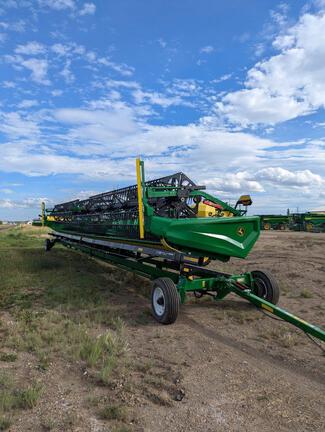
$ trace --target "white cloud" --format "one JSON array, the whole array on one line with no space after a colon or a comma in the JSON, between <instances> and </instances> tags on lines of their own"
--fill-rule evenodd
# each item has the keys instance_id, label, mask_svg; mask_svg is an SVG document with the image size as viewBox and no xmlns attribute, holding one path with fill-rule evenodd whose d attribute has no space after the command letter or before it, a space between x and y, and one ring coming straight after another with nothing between
<instances>
[{"instance_id":1,"label":"white cloud","mask_svg":"<svg viewBox=\"0 0 325 432\"><path fill-rule=\"evenodd\" d=\"M131 81L115 80L110 79L105 82L105 83L107 87L117 88L121 88L135 89L139 89L141 88L140 84L134 81Z\"/></svg>"},{"instance_id":2,"label":"white cloud","mask_svg":"<svg viewBox=\"0 0 325 432\"><path fill-rule=\"evenodd\" d=\"M47 77L48 65L48 61L44 59L32 58L28 58L26 59L20 55L5 55L3 57L5 61L9 63L18 70L21 70L23 67L31 71L31 79L36 82L40 84L46 85L50 85L50 81Z\"/></svg>"},{"instance_id":3,"label":"white cloud","mask_svg":"<svg viewBox=\"0 0 325 432\"><path fill-rule=\"evenodd\" d=\"M205 181L204 183L208 188L213 190L218 193L228 192L235 193L245 193L260 192L264 192L263 186L257 181L249 179L249 174L246 172L237 172L239 173L227 174L221 177L216 177Z\"/></svg>"},{"instance_id":4,"label":"white cloud","mask_svg":"<svg viewBox=\"0 0 325 432\"><path fill-rule=\"evenodd\" d=\"M57 90L54 90L51 92L52 96L57 97L57 96L61 96L63 93L63 91L59 89L55 89Z\"/></svg>"},{"instance_id":5,"label":"white cloud","mask_svg":"<svg viewBox=\"0 0 325 432\"><path fill-rule=\"evenodd\" d=\"M0 22L0 28L6 31L11 31L21 33L25 31L26 23L24 20L18 20L20 21L12 22Z\"/></svg>"},{"instance_id":6,"label":"white cloud","mask_svg":"<svg viewBox=\"0 0 325 432\"><path fill-rule=\"evenodd\" d=\"M64 66L64 67L60 73L60 75L64 78L66 83L71 84L75 79L75 77L71 70L70 71L71 61L69 60L67 60Z\"/></svg>"},{"instance_id":7,"label":"white cloud","mask_svg":"<svg viewBox=\"0 0 325 432\"><path fill-rule=\"evenodd\" d=\"M159 38L158 41L159 44L162 48L166 48L167 44L167 43L163 38Z\"/></svg>"},{"instance_id":8,"label":"white cloud","mask_svg":"<svg viewBox=\"0 0 325 432\"><path fill-rule=\"evenodd\" d=\"M263 139L248 133L218 130L204 124L191 124L184 126L155 126L148 123L136 106L131 107L118 100L100 100L89 103L89 108L78 109L70 108L41 112L36 116L38 123L26 115L13 113L9 116L2 114L0 125L0 130L7 135L8 141L1 145L0 169L4 172L17 172L30 176L43 176L51 174L71 174L93 180L108 181L118 178L123 183L134 183L134 158L141 154L146 160L147 178L153 178L173 172L184 171L198 183L207 185L208 190L228 199L236 198L241 193L251 193L255 204L254 211L263 211L263 206L278 208L296 207L297 191L311 206L315 206L323 193L325 183L324 174L325 146L322 140L297 143L276 143L269 139ZM47 133L42 136L43 126L42 121L46 122ZM313 168L301 169L302 159L305 165ZM281 151L273 151L274 146L281 146Z\"/></svg>"},{"instance_id":9,"label":"white cloud","mask_svg":"<svg viewBox=\"0 0 325 432\"><path fill-rule=\"evenodd\" d=\"M154 105L158 105L164 108L169 107L173 105L183 105L192 106L189 102L184 101L181 97L177 96L166 96L158 92L153 92L143 91L140 89L138 89L134 91L133 90L132 94L136 103L138 104L147 103Z\"/></svg>"},{"instance_id":10,"label":"white cloud","mask_svg":"<svg viewBox=\"0 0 325 432\"><path fill-rule=\"evenodd\" d=\"M38 0L39 4L44 7L44 6L55 10L62 10L69 9L71 10L75 8L75 4L74 0Z\"/></svg>"},{"instance_id":11,"label":"white cloud","mask_svg":"<svg viewBox=\"0 0 325 432\"><path fill-rule=\"evenodd\" d=\"M56 54L60 57L66 57L72 60L81 59L91 64L94 68L98 68L98 66L105 66L117 72L123 76L130 76L134 73L134 68L127 65L123 63L117 63L113 61L108 57L98 57L97 53L93 51L87 51L84 46L73 43L61 44L63 43L57 43L52 45L50 49Z\"/></svg>"},{"instance_id":12,"label":"white cloud","mask_svg":"<svg viewBox=\"0 0 325 432\"><path fill-rule=\"evenodd\" d=\"M36 82L40 84L46 85L50 85L51 84L48 78L47 79L48 64L47 60L43 59L29 58L31 59L23 60L21 63L22 67L23 66L31 71L31 79Z\"/></svg>"},{"instance_id":13,"label":"white cloud","mask_svg":"<svg viewBox=\"0 0 325 432\"><path fill-rule=\"evenodd\" d=\"M270 167L268 168L264 168L256 172L255 176L258 180L262 180L267 181L279 185L300 187L303 186L320 186L325 185L325 181L320 175L312 173L310 170L306 170L298 171L293 172L283 168L279 167Z\"/></svg>"},{"instance_id":14,"label":"white cloud","mask_svg":"<svg viewBox=\"0 0 325 432\"><path fill-rule=\"evenodd\" d=\"M325 107L325 83L324 79L325 73L325 14L304 14L297 24L287 29L287 31L274 39L273 46L280 51L279 54L258 63L248 71L244 89L226 94L216 106L217 112L232 122L245 126L258 123L273 124L304 115Z\"/></svg>"},{"instance_id":15,"label":"white cloud","mask_svg":"<svg viewBox=\"0 0 325 432\"><path fill-rule=\"evenodd\" d=\"M18 108L23 109L30 108L38 105L38 101L33 99L31 100L29 100L25 99L27 100L22 100L17 106Z\"/></svg>"},{"instance_id":16,"label":"white cloud","mask_svg":"<svg viewBox=\"0 0 325 432\"><path fill-rule=\"evenodd\" d=\"M37 138L39 135L39 128L36 122L27 118L24 118L20 113L14 112L8 113L0 113L0 131L6 135L11 139L31 138Z\"/></svg>"},{"instance_id":17,"label":"white cloud","mask_svg":"<svg viewBox=\"0 0 325 432\"><path fill-rule=\"evenodd\" d=\"M134 71L134 68L125 64L121 63L121 64L116 63L107 58L97 58L99 59L94 58L93 60L88 59L91 61L96 61L96 63L106 66L107 66L112 69L119 73L123 76L129 76L133 75Z\"/></svg>"},{"instance_id":18,"label":"white cloud","mask_svg":"<svg viewBox=\"0 0 325 432\"><path fill-rule=\"evenodd\" d=\"M46 49L45 49L44 45L41 44L35 41L33 41L23 45L18 45L15 50L16 54L29 55L36 55L45 53Z\"/></svg>"},{"instance_id":19,"label":"white cloud","mask_svg":"<svg viewBox=\"0 0 325 432\"><path fill-rule=\"evenodd\" d=\"M3 87L6 88L15 88L16 86L15 82L11 81L3 81L2 84Z\"/></svg>"},{"instance_id":20,"label":"white cloud","mask_svg":"<svg viewBox=\"0 0 325 432\"><path fill-rule=\"evenodd\" d=\"M219 78L217 78L211 81L213 83L217 84L225 81L230 79L232 76L232 74L225 74L223 75Z\"/></svg>"},{"instance_id":21,"label":"white cloud","mask_svg":"<svg viewBox=\"0 0 325 432\"><path fill-rule=\"evenodd\" d=\"M63 56L67 54L70 51L71 47L72 46L61 44L62 43L57 43L51 46L51 50L56 54L60 55L58 56Z\"/></svg>"},{"instance_id":22,"label":"white cloud","mask_svg":"<svg viewBox=\"0 0 325 432\"><path fill-rule=\"evenodd\" d=\"M30 197L25 199L21 200L0 199L0 208L14 209L17 208L40 208L42 202L46 202L47 204L51 204L51 200L44 197L37 198L33 197Z\"/></svg>"},{"instance_id":23,"label":"white cloud","mask_svg":"<svg viewBox=\"0 0 325 432\"><path fill-rule=\"evenodd\" d=\"M96 9L96 5L93 3L84 3L83 7L82 8L79 12L80 17L81 16L88 15L93 15L95 13Z\"/></svg>"},{"instance_id":24,"label":"white cloud","mask_svg":"<svg viewBox=\"0 0 325 432\"><path fill-rule=\"evenodd\" d=\"M202 47L200 50L201 53L210 54L215 50L213 46L209 45Z\"/></svg>"}]
</instances>

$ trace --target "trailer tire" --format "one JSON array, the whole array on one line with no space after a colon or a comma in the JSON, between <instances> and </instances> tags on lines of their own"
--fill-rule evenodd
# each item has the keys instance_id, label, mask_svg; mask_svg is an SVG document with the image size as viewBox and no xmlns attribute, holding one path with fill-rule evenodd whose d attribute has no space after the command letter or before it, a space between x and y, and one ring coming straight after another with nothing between
<instances>
[{"instance_id":1,"label":"trailer tire","mask_svg":"<svg viewBox=\"0 0 325 432\"><path fill-rule=\"evenodd\" d=\"M277 282L271 273L266 271L255 270L251 272L252 276L254 280L254 285L253 290L254 294L275 305L279 302L280 290Z\"/></svg>"},{"instance_id":2,"label":"trailer tire","mask_svg":"<svg viewBox=\"0 0 325 432\"><path fill-rule=\"evenodd\" d=\"M175 322L177 318L180 304L180 300L178 292L174 283L171 279L162 277L164 278L159 278L154 281L152 290L151 299L152 312L154 317L159 323L166 324L171 324Z\"/></svg>"},{"instance_id":3,"label":"trailer tire","mask_svg":"<svg viewBox=\"0 0 325 432\"><path fill-rule=\"evenodd\" d=\"M52 241L49 239L45 239L45 241L44 245L45 251L50 251L53 245Z\"/></svg>"}]
</instances>

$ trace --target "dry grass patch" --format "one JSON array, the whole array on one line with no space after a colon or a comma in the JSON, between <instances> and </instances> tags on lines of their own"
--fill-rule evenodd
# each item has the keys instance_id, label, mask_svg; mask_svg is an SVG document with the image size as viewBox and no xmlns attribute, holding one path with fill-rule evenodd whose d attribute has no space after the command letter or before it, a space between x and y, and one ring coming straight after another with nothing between
<instances>
[{"instance_id":1,"label":"dry grass patch","mask_svg":"<svg viewBox=\"0 0 325 432\"><path fill-rule=\"evenodd\" d=\"M300 297L305 298L311 298L313 297L313 293L311 291L307 289L303 289L300 294Z\"/></svg>"},{"instance_id":2,"label":"dry grass patch","mask_svg":"<svg viewBox=\"0 0 325 432\"><path fill-rule=\"evenodd\" d=\"M300 339L297 333L293 332L292 332L286 328L284 328L278 327L280 328L275 328L269 329L269 328L263 331L263 333L259 335L262 339L274 340L281 346L288 349L303 343Z\"/></svg>"}]
</instances>

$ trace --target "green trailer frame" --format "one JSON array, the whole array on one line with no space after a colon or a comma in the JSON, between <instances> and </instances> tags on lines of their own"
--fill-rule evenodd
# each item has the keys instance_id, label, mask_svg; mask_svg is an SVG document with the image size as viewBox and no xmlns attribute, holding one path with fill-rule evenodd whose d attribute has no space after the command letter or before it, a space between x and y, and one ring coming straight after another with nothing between
<instances>
[{"instance_id":1,"label":"green trailer frame","mask_svg":"<svg viewBox=\"0 0 325 432\"><path fill-rule=\"evenodd\" d=\"M46 239L44 248L48 251L57 243L88 254L118 267L154 281L152 295L152 308L154 317L163 324L170 324L176 321L179 310L179 303L184 303L188 293L193 293L198 297L209 294L215 300L221 300L231 293L240 296L257 307L290 323L305 332L325 342L325 331L320 328L301 319L276 305L279 297L279 288L270 274L258 270L239 274L230 274L209 270L203 266L193 264L193 258L177 251L173 251L123 243L107 241L97 237L63 233L51 232L52 239ZM160 315L155 308L155 294L158 290L164 297L164 306L167 310Z\"/></svg>"}]
</instances>

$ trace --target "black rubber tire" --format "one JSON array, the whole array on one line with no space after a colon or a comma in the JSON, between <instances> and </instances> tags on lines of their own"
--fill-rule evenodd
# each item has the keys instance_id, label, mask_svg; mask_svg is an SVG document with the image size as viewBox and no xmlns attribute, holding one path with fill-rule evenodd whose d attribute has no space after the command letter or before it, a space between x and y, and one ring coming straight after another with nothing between
<instances>
[{"instance_id":1,"label":"black rubber tire","mask_svg":"<svg viewBox=\"0 0 325 432\"><path fill-rule=\"evenodd\" d=\"M159 278L154 281L151 296L151 302L152 312L154 317L159 323L166 324L171 324L175 322L177 318L179 311L180 303L180 299L179 294L174 283L171 279L162 277L164 278ZM159 287L163 294L164 308L164 312L159 315L156 311L154 305L154 292Z\"/></svg>"},{"instance_id":2,"label":"black rubber tire","mask_svg":"<svg viewBox=\"0 0 325 432\"><path fill-rule=\"evenodd\" d=\"M270 272L266 271L255 270L251 272L254 279L254 285L253 290L254 294L275 305L278 303L280 295L280 290L277 282L273 276Z\"/></svg>"},{"instance_id":3,"label":"black rubber tire","mask_svg":"<svg viewBox=\"0 0 325 432\"><path fill-rule=\"evenodd\" d=\"M50 251L53 245L50 239L45 239L45 241L44 245L45 251Z\"/></svg>"}]
</instances>

